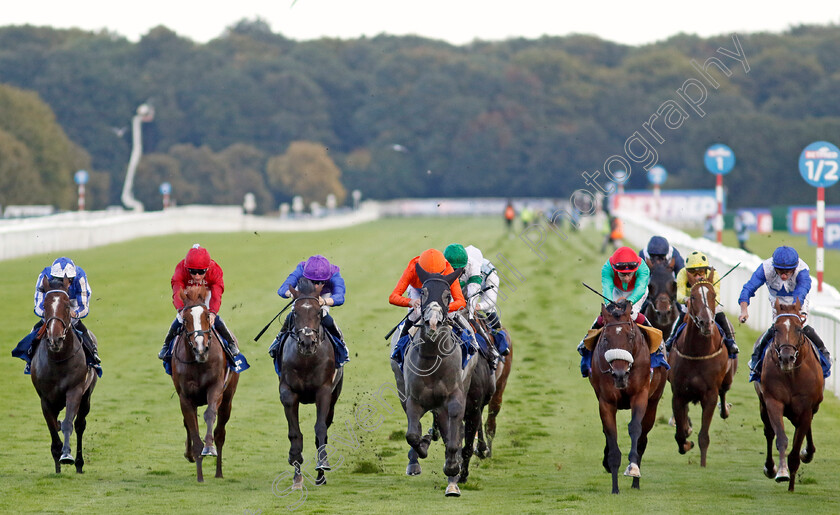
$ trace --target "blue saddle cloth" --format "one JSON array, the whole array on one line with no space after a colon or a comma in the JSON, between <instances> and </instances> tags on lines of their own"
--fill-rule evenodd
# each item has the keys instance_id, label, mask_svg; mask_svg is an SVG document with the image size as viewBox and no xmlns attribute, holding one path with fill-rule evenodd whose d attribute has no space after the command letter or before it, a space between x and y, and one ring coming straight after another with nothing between
<instances>
[{"instance_id":1,"label":"blue saddle cloth","mask_svg":"<svg viewBox=\"0 0 840 515\"><path fill-rule=\"evenodd\" d=\"M774 339L771 337L768 343L762 351L754 368L750 371L749 378L749 382L761 382L761 373L764 356L771 345ZM831 363L819 350L813 343L809 341L815 351L819 357L820 363L823 373L824 378L828 378L831 373Z\"/></svg>"},{"instance_id":2,"label":"blue saddle cloth","mask_svg":"<svg viewBox=\"0 0 840 515\"><path fill-rule=\"evenodd\" d=\"M35 340L36 331L33 331L23 338L11 352L11 356L24 360L26 364L24 371L24 375L31 375L30 367L31 363L31 357L29 356L29 352ZM84 351L88 367L93 368L96 372L98 377L102 377L103 371L101 364L93 361L92 356L88 355L87 351ZM81 340L83 334L79 331L75 331Z\"/></svg>"},{"instance_id":3,"label":"blue saddle cloth","mask_svg":"<svg viewBox=\"0 0 840 515\"><path fill-rule=\"evenodd\" d=\"M496 344L497 349L500 354L504 354L509 348L509 338L504 330L498 330L496 331L491 331Z\"/></svg>"},{"instance_id":4,"label":"blue saddle cloth","mask_svg":"<svg viewBox=\"0 0 840 515\"><path fill-rule=\"evenodd\" d=\"M453 333L459 337L462 356L462 370L465 369L472 356L476 353L477 349L472 345L472 341L467 331L453 327ZM399 363L401 371L403 368L405 353L411 340L411 335L404 335L399 339L390 357ZM480 345L484 344L486 352L487 343L478 335L475 336Z\"/></svg>"},{"instance_id":5,"label":"blue saddle cloth","mask_svg":"<svg viewBox=\"0 0 840 515\"><path fill-rule=\"evenodd\" d=\"M346 363L350 361L349 352L345 343L340 339L332 334L328 331L325 331L333 346L334 350L336 368L341 368ZM282 354L281 349L285 341L278 346L278 347L275 359L273 361L276 374L281 377L280 361ZM284 340L289 337L288 336L284 336Z\"/></svg>"},{"instance_id":6,"label":"blue saddle cloth","mask_svg":"<svg viewBox=\"0 0 840 515\"><path fill-rule=\"evenodd\" d=\"M225 351L228 367L232 372L240 373L251 367L243 353L240 353L232 358L228 355L227 351ZM172 376L171 360L172 356L173 344L177 338L174 338L170 344L167 352L162 364L165 371L168 375Z\"/></svg>"}]
</instances>

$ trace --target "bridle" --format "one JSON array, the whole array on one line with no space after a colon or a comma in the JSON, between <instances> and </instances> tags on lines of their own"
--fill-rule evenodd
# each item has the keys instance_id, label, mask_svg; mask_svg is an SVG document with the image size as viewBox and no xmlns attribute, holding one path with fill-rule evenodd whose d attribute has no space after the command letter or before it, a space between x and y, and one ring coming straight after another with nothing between
<instances>
[{"instance_id":1,"label":"bridle","mask_svg":"<svg viewBox=\"0 0 840 515\"><path fill-rule=\"evenodd\" d=\"M198 335L202 335L206 339L208 348L212 342L211 334L213 330L210 328L206 329L201 329L199 324L199 329L187 332L186 330L184 333L184 339L195 356L195 339ZM203 304L196 304L183 307L181 312L184 313L196 307L203 307ZM178 359L179 361L185 364L197 363L198 362L195 358L191 361L185 361L179 358Z\"/></svg>"},{"instance_id":2,"label":"bridle","mask_svg":"<svg viewBox=\"0 0 840 515\"><path fill-rule=\"evenodd\" d=\"M774 342L772 347L778 359L781 360L781 351L786 347L792 348L794 352L793 357L794 364L797 361L800 349L804 341L804 336L802 326L795 326L794 331L799 334L796 339L796 344L794 344L787 342L780 344L779 342L780 338L774 338ZM795 317L796 319L802 321L798 314L792 313L782 313L777 315L774 321L774 328L777 336L780 332L775 326L779 318L786 317ZM801 367L801 362L800 364L793 368Z\"/></svg>"},{"instance_id":3,"label":"bridle","mask_svg":"<svg viewBox=\"0 0 840 515\"><path fill-rule=\"evenodd\" d=\"M296 326L292 332L298 344L298 351L301 352L301 348L300 344L303 337L308 337L312 339L314 349L322 342L322 333L323 327L321 323L322 317L322 310L320 304L320 297L311 295L302 295L295 298L293 310L297 307L297 302L301 300L310 300L315 301L318 305L317 317L318 323L317 328L306 326L298 328ZM296 318L297 314L292 315Z\"/></svg>"},{"instance_id":4,"label":"bridle","mask_svg":"<svg viewBox=\"0 0 840 515\"><path fill-rule=\"evenodd\" d=\"M604 355L605 359L609 365L607 369L600 371L604 374L608 373L613 374L612 362L616 360L623 360L628 362L628 366L627 371L630 371L634 362L633 355L627 349L607 349ZM606 328L624 325L628 325L630 329L628 341L633 347L636 334L635 327L635 323L631 321L620 321L611 323L605 324L599 340L598 345L607 340L606 333Z\"/></svg>"},{"instance_id":5,"label":"bridle","mask_svg":"<svg viewBox=\"0 0 840 515\"><path fill-rule=\"evenodd\" d=\"M44 336L51 344L54 340L48 335L50 324L54 321L60 322L64 328L61 334L61 338L64 342L67 339L72 323L69 323L62 318L55 316L50 316L45 321L43 326L44 330ZM79 343L78 347L65 358L59 359L57 360L50 357L50 360L56 363L60 363L68 360L76 354L81 349L81 345ZM61 293L69 299L69 293L63 290L57 289L47 291L44 296L45 304L46 306L46 297L52 293Z\"/></svg>"},{"instance_id":6,"label":"bridle","mask_svg":"<svg viewBox=\"0 0 840 515\"><path fill-rule=\"evenodd\" d=\"M691 305L687 311L689 317L694 324L698 328L702 327L701 322L700 315L693 313L694 302L690 302ZM705 309L710 312L710 324L714 319L714 309L708 306L707 298L704 294L703 299L703 304L705 305ZM691 292L693 293L694 289L701 285L705 287L712 287L712 283L705 281L699 281L692 286Z\"/></svg>"}]
</instances>

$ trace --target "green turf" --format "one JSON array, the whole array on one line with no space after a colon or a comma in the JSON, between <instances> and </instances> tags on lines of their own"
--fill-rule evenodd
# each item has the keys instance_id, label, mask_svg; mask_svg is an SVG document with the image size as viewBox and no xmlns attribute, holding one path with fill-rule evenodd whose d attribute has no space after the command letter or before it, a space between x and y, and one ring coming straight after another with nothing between
<instances>
[{"instance_id":1,"label":"green turf","mask_svg":"<svg viewBox=\"0 0 840 515\"><path fill-rule=\"evenodd\" d=\"M473 218L386 220L344 230L303 234L212 234L150 238L71 254L89 274L95 298L87 322L99 338L105 373L95 390L86 438L86 474L78 475L66 466L61 475L54 475L48 434L31 381L21 373L24 364L7 353L36 320L30 309L36 275L55 255L30 257L1 263L4 319L0 333L7 349L0 363L3 380L0 414L0 512L191 513L284 513L301 498L276 496L289 484L287 428L277 390L278 381L265 349L280 326L276 323L257 344L251 339L287 303L274 293L294 264L313 253L323 253L341 267L348 286L347 304L332 311L347 337L352 354L329 440L337 451L326 487L308 487L298 513L440 513L447 509L463 513L552 513L557 511L635 513L759 512L836 513L840 459L840 402L829 393L814 423L816 461L802 466L795 494L762 475L764 444L756 396L746 379L744 359L729 399L734 405L729 420L713 420L708 468L700 469L698 450L679 456L668 419L671 392L666 391L642 466L641 491L631 490L629 478L620 477L621 495L610 496L610 479L600 465L604 443L595 398L589 383L580 377L575 346L598 312L599 299L579 285L582 280L596 287L605 255L598 255L599 233L575 233L566 240L548 232L542 260L518 239L506 237L501 220ZM384 335L404 314L403 310L389 305L386 299L409 259L430 246L440 248L453 241L476 244L505 273L508 298L500 304L503 319L512 334L516 355L499 422L493 459L473 462L470 479L460 499L444 498L443 447L435 443L419 477L405 477L405 420L392 393L379 388L393 382ZM213 479L214 459L205 460L205 484L195 483L195 467L183 458L185 434L174 388L155 356L173 315L169 287L171 271L193 242L201 242L225 269L226 289L221 314L236 333L252 367L240 380L225 448L225 480ZM313 408L302 407L305 469L311 472L314 449ZM626 428L630 416L623 411L619 418L624 468L629 445ZM737 334L744 349L758 334L742 328ZM496 255L500 254L522 275L519 280Z\"/></svg>"}]
</instances>

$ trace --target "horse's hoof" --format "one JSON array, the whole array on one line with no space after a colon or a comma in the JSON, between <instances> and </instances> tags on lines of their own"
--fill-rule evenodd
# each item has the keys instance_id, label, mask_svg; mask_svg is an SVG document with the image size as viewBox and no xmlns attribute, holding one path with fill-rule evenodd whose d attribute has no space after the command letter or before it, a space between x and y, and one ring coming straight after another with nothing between
<instances>
[{"instance_id":1,"label":"horse's hoof","mask_svg":"<svg viewBox=\"0 0 840 515\"><path fill-rule=\"evenodd\" d=\"M624 475L629 477L638 478L640 477L640 469L638 465L634 463L630 463L624 472Z\"/></svg>"},{"instance_id":2,"label":"horse's hoof","mask_svg":"<svg viewBox=\"0 0 840 515\"><path fill-rule=\"evenodd\" d=\"M676 427L675 417L671 416L668 422L668 425L672 427Z\"/></svg>"},{"instance_id":3,"label":"horse's hoof","mask_svg":"<svg viewBox=\"0 0 840 515\"><path fill-rule=\"evenodd\" d=\"M485 459L487 457L484 451L479 448L476 448L474 451L474 455L481 459Z\"/></svg>"},{"instance_id":4,"label":"horse's hoof","mask_svg":"<svg viewBox=\"0 0 840 515\"><path fill-rule=\"evenodd\" d=\"M777 468L776 470L775 464L772 469L768 469L767 465L763 468L763 472L766 477L772 479L774 478L776 473Z\"/></svg>"},{"instance_id":5,"label":"horse's hoof","mask_svg":"<svg viewBox=\"0 0 840 515\"><path fill-rule=\"evenodd\" d=\"M728 403L720 403L719 401L718 406L719 410L720 408L720 415L722 419L724 419L728 418L732 404L727 402Z\"/></svg>"},{"instance_id":6,"label":"horse's hoof","mask_svg":"<svg viewBox=\"0 0 840 515\"><path fill-rule=\"evenodd\" d=\"M807 451L803 450L800 453L800 459L802 463L809 463L813 460L814 454L809 454Z\"/></svg>"},{"instance_id":7,"label":"horse's hoof","mask_svg":"<svg viewBox=\"0 0 840 515\"><path fill-rule=\"evenodd\" d=\"M461 493L457 483L450 483L447 487L445 493L445 497L460 497Z\"/></svg>"},{"instance_id":8,"label":"horse's hoof","mask_svg":"<svg viewBox=\"0 0 840 515\"><path fill-rule=\"evenodd\" d=\"M75 460L71 453L65 453L63 454L62 454L59 460L60 465L61 464L75 464Z\"/></svg>"},{"instance_id":9,"label":"horse's hoof","mask_svg":"<svg viewBox=\"0 0 840 515\"><path fill-rule=\"evenodd\" d=\"M775 481L778 483L789 482L790 478L789 474L785 473L780 473L775 476Z\"/></svg>"},{"instance_id":10,"label":"horse's hoof","mask_svg":"<svg viewBox=\"0 0 840 515\"><path fill-rule=\"evenodd\" d=\"M184 456L187 461L191 463L194 463L195 461L194 457L190 454L185 453Z\"/></svg>"},{"instance_id":11,"label":"horse's hoof","mask_svg":"<svg viewBox=\"0 0 840 515\"><path fill-rule=\"evenodd\" d=\"M201 451L201 456L212 456L216 457L217 455L217 451L214 445L210 445L203 448L202 453Z\"/></svg>"},{"instance_id":12,"label":"horse's hoof","mask_svg":"<svg viewBox=\"0 0 840 515\"><path fill-rule=\"evenodd\" d=\"M293 483L291 489L292 490L302 490L304 482L302 474L296 473L294 474Z\"/></svg>"},{"instance_id":13,"label":"horse's hoof","mask_svg":"<svg viewBox=\"0 0 840 515\"><path fill-rule=\"evenodd\" d=\"M327 484L327 481L326 476L322 475L321 476L316 478L315 484L318 486L321 486Z\"/></svg>"},{"instance_id":14,"label":"horse's hoof","mask_svg":"<svg viewBox=\"0 0 840 515\"><path fill-rule=\"evenodd\" d=\"M693 449L694 445L695 445L693 441L689 441L684 444L678 448L680 454L685 454L692 449Z\"/></svg>"},{"instance_id":15,"label":"horse's hoof","mask_svg":"<svg viewBox=\"0 0 840 515\"><path fill-rule=\"evenodd\" d=\"M421 467L419 463L409 463L406 469L406 474L410 476L414 476L422 474L421 473Z\"/></svg>"},{"instance_id":16,"label":"horse's hoof","mask_svg":"<svg viewBox=\"0 0 840 515\"><path fill-rule=\"evenodd\" d=\"M316 466L315 470L318 471L330 471L331 467L327 459L323 459L325 460L319 460Z\"/></svg>"}]
</instances>

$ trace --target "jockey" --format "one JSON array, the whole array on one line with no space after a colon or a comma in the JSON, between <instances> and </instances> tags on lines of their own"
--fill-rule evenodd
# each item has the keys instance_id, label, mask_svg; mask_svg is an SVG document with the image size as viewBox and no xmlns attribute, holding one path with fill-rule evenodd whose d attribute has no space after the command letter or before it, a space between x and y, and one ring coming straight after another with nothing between
<instances>
[{"instance_id":1,"label":"jockey","mask_svg":"<svg viewBox=\"0 0 840 515\"><path fill-rule=\"evenodd\" d=\"M421 295L422 283L417 275L415 265L419 264L421 268L427 272L445 275L453 273L454 269L439 250L431 248L410 260L399 280L389 297L389 304L409 308L409 313L402 327L399 338L406 336L409 330L422 316L420 309L421 305ZM461 327L470 325L457 312L467 306L460 285L454 280L450 287L451 299L448 309L449 317L457 321ZM408 292L408 297L403 295Z\"/></svg>"},{"instance_id":2,"label":"jockey","mask_svg":"<svg viewBox=\"0 0 840 515\"><path fill-rule=\"evenodd\" d=\"M684 267L684 261L678 250L669 243L667 239L661 236L653 236L649 241L646 247L639 251L639 256L646 261L654 262L660 260L668 263L674 257L674 267L673 271L676 276Z\"/></svg>"},{"instance_id":3,"label":"jockey","mask_svg":"<svg viewBox=\"0 0 840 515\"><path fill-rule=\"evenodd\" d=\"M34 312L40 319L34 326L31 332L21 340L12 352L12 356L22 359L26 362L24 374L29 374L31 361L37 346L37 333L44 324L44 299L47 291L43 290L43 282L45 277L49 283L53 279L62 279L66 278L70 280L68 291L71 307L71 321L74 328L81 337L82 345L90 361L95 365L101 364L96 343L92 336L81 320L89 314L89 304L91 296L91 292L85 271L80 267L76 266L72 260L66 257L60 257L54 261L52 265L45 268L41 271L36 282L36 290L34 298Z\"/></svg>"},{"instance_id":4,"label":"jockey","mask_svg":"<svg viewBox=\"0 0 840 515\"><path fill-rule=\"evenodd\" d=\"M276 292L283 298L290 298L290 287L297 287L299 280L304 277L316 284L323 284L319 299L322 309L322 324L332 337L336 352L336 367L339 368L349 360L349 353L341 331L336 324L334 319L329 313L330 306L342 306L345 301L345 283L340 273L340 268L330 263L327 258L321 255L314 255L299 263ZM269 348L269 354L273 359L292 326L292 318L294 311L292 310L287 316L279 334Z\"/></svg>"},{"instance_id":5,"label":"jockey","mask_svg":"<svg viewBox=\"0 0 840 515\"><path fill-rule=\"evenodd\" d=\"M719 277L716 271L712 268L708 259L702 252L694 251L688 257L685 263L685 267L678 273L676 278L677 290L676 299L685 313L686 308L682 306L687 303L691 288L699 281L707 281L713 283L716 298L720 298L720 292ZM739 351L734 338L734 330L725 315L720 304L715 307L714 319L724 332L723 342L727 349L730 357L734 357ZM666 343L666 349L670 351L674 340L684 326L682 323Z\"/></svg>"},{"instance_id":6,"label":"jockey","mask_svg":"<svg viewBox=\"0 0 840 515\"><path fill-rule=\"evenodd\" d=\"M218 263L211 259L208 251L196 243L188 252L185 258L176 265L171 281L173 296L173 304L177 312L176 318L171 325L159 354L158 358L164 360L170 355L170 343L180 331L183 325L183 319L181 313L184 303L180 297L180 291L191 286L204 286L210 291L205 301L209 310L210 324L218 333L232 356L236 356L240 353L236 340L218 314L221 304L224 289L223 272Z\"/></svg>"},{"instance_id":7,"label":"jockey","mask_svg":"<svg viewBox=\"0 0 840 515\"><path fill-rule=\"evenodd\" d=\"M650 325L640 310L643 303L647 296L650 272L645 262L630 248L625 246L618 248L602 267L601 276L602 289L604 297L614 302L625 300L632 303L631 319L637 324ZM588 376L588 366L591 361L591 351L585 348L584 340L581 341L577 348L582 357L581 368L584 378ZM593 324L591 329L599 329L605 324L600 314Z\"/></svg>"},{"instance_id":8,"label":"jockey","mask_svg":"<svg viewBox=\"0 0 840 515\"><path fill-rule=\"evenodd\" d=\"M739 297L740 311L739 321L744 324L749 317L748 310L749 300L761 286L766 284L774 322L776 317L775 304L776 299L784 303L793 304L798 300L801 305L800 316L803 322L803 332L817 347L826 360L830 363L830 356L823 342L812 327L806 323L810 301L811 280L808 266L798 255L795 249L782 245L774 251L771 258L764 261L755 271L742 289ZM765 347L773 336L775 326L771 325L755 345L749 365L751 370L755 370L762 360Z\"/></svg>"},{"instance_id":9,"label":"jockey","mask_svg":"<svg viewBox=\"0 0 840 515\"><path fill-rule=\"evenodd\" d=\"M502 326L497 308L497 298L500 286L500 280L499 275L494 266L488 259L484 258L482 262L481 271L482 280L478 296L478 301L475 305L475 310L483 313L486 321L492 332L499 352L502 356L506 356L510 353L508 336Z\"/></svg>"},{"instance_id":10,"label":"jockey","mask_svg":"<svg viewBox=\"0 0 840 515\"><path fill-rule=\"evenodd\" d=\"M444 256L454 269L463 269L459 281L467 303L469 318L474 318L478 303L480 299L482 278L482 265L485 260L481 251L472 245L465 247L459 244L449 244L444 251ZM499 353L495 346L488 346L492 370L497 365Z\"/></svg>"}]
</instances>

